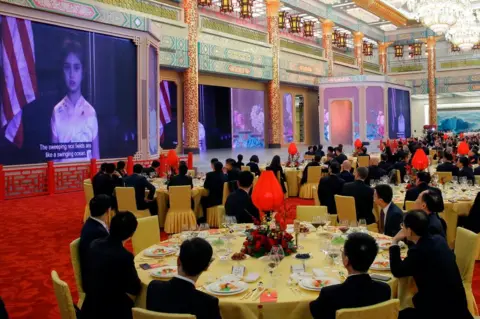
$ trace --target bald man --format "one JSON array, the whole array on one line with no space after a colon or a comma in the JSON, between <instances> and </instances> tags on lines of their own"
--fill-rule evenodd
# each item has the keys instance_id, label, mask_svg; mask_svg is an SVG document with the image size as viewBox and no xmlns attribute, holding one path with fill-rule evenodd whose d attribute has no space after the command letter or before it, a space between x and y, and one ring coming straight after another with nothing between
<instances>
[{"instance_id":1,"label":"bald man","mask_svg":"<svg viewBox=\"0 0 480 319\"><path fill-rule=\"evenodd\" d=\"M365 181L367 185L370 185L371 181L376 180L380 180L382 176L388 175L386 171L379 167L379 158L377 157L371 157L370 160L370 165L368 168L369 173L368 176L367 180Z\"/></svg>"},{"instance_id":2,"label":"bald man","mask_svg":"<svg viewBox=\"0 0 480 319\"><path fill-rule=\"evenodd\" d=\"M345 181L345 183L353 182L355 178L351 172L352 168L351 163L349 160L345 160L341 165L341 171L339 175L338 176Z\"/></svg>"}]
</instances>

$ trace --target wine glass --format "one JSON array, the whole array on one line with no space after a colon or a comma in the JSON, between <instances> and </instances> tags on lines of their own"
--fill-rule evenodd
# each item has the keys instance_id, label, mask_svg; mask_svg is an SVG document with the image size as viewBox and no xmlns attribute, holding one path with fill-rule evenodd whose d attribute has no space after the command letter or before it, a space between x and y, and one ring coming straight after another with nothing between
<instances>
[{"instance_id":1,"label":"wine glass","mask_svg":"<svg viewBox=\"0 0 480 319\"><path fill-rule=\"evenodd\" d=\"M410 180L410 176L406 174L405 174L404 178L404 182L407 184L408 184Z\"/></svg>"},{"instance_id":2,"label":"wine glass","mask_svg":"<svg viewBox=\"0 0 480 319\"><path fill-rule=\"evenodd\" d=\"M361 232L365 232L366 234L367 230L367 224L366 219L360 219L358 223L358 227L359 227Z\"/></svg>"},{"instance_id":3,"label":"wine glass","mask_svg":"<svg viewBox=\"0 0 480 319\"><path fill-rule=\"evenodd\" d=\"M199 231L208 231L210 228L208 223L201 223L199 226Z\"/></svg>"},{"instance_id":4,"label":"wine glass","mask_svg":"<svg viewBox=\"0 0 480 319\"><path fill-rule=\"evenodd\" d=\"M330 259L331 263L336 266L340 264L341 249L338 246L330 244L327 250L327 255Z\"/></svg>"},{"instance_id":5,"label":"wine glass","mask_svg":"<svg viewBox=\"0 0 480 319\"><path fill-rule=\"evenodd\" d=\"M438 174L434 174L433 177L433 181L435 185L438 185L439 179L439 178Z\"/></svg>"},{"instance_id":6,"label":"wine glass","mask_svg":"<svg viewBox=\"0 0 480 319\"><path fill-rule=\"evenodd\" d=\"M340 224L339 230L344 234L349 230L350 226L350 221L348 220L342 220L341 219Z\"/></svg>"}]
</instances>

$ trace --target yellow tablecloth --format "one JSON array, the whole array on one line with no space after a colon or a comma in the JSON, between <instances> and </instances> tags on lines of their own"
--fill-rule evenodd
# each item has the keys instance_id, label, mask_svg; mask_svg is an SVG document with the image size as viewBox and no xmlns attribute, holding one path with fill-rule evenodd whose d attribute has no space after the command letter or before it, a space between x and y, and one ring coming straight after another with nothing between
<instances>
[{"instance_id":1,"label":"yellow tablecloth","mask_svg":"<svg viewBox=\"0 0 480 319\"><path fill-rule=\"evenodd\" d=\"M261 318L260 313L266 318L299 319L312 318L309 309L309 303L318 297L319 293L300 289L303 294L294 293L287 284L291 271L291 266L295 264L301 264L301 261L290 256L283 260L275 271L276 279L276 289L278 293L278 299L276 303L266 303L259 309L259 300L240 300L244 293L234 296L220 297L220 308L223 318L236 319L248 319ZM333 266L320 250L319 239L315 234L310 234L300 240L300 245L304 247L303 252L311 252L314 257L306 262L307 272L312 272L312 268L321 268L328 276L342 280L339 275L338 270L342 270L346 275L346 270L339 266ZM402 309L411 306L411 298L416 289L412 278L406 278L398 279L392 278L388 283L392 289L392 298L400 297ZM220 261L217 257L208 270L200 276L197 285L202 287L207 280L211 281L224 275L230 274L235 261ZM148 272L137 267L141 263L154 263L156 260L146 259L141 252L135 259L137 270L142 283L142 290L136 301L136 306L144 308L146 304L146 288L153 279ZM250 258L241 262L246 266L246 272L256 272L261 274L260 280L266 285L272 282L270 276L265 270L266 266L265 262L254 258ZM232 240L232 248L234 252L239 251L245 237L238 237ZM168 257L158 262L176 265L176 257ZM391 276L389 271L377 271L379 273ZM381 251L381 255L388 258L388 251ZM250 283L249 288L255 288L258 283Z\"/></svg>"}]
</instances>

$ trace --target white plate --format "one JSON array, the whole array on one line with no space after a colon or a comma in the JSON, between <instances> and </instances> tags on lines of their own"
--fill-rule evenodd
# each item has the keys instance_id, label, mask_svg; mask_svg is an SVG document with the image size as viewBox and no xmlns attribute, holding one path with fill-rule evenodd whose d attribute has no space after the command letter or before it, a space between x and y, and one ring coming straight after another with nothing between
<instances>
[{"instance_id":1,"label":"white plate","mask_svg":"<svg viewBox=\"0 0 480 319\"><path fill-rule=\"evenodd\" d=\"M392 241L391 240L381 239L382 240L377 240L377 242L379 249L386 250L388 250L391 245L392 245Z\"/></svg>"},{"instance_id":2,"label":"white plate","mask_svg":"<svg viewBox=\"0 0 480 319\"><path fill-rule=\"evenodd\" d=\"M382 270L380 271L386 270L390 270L390 264L389 260L383 259L378 259L380 260L375 260L373 264L371 265L370 269L375 270ZM388 264L389 265L385 267L381 265L377 264L375 264L379 262L387 262Z\"/></svg>"},{"instance_id":3,"label":"white plate","mask_svg":"<svg viewBox=\"0 0 480 319\"><path fill-rule=\"evenodd\" d=\"M209 284L206 288L207 290L213 294L224 296L239 294L243 292L248 289L248 284L242 281L238 281L228 282L231 284L235 285L236 287L237 288L229 291L223 291L219 288L221 284L226 284L226 282L222 282L218 281L220 282L216 282Z\"/></svg>"},{"instance_id":4,"label":"white plate","mask_svg":"<svg viewBox=\"0 0 480 319\"><path fill-rule=\"evenodd\" d=\"M152 277L161 278L171 278L175 275L177 274L177 266L164 266L152 270L151 269L150 274ZM173 272L162 274L162 270L164 270L165 269L170 269L175 271Z\"/></svg>"},{"instance_id":5,"label":"white plate","mask_svg":"<svg viewBox=\"0 0 480 319\"><path fill-rule=\"evenodd\" d=\"M176 253L177 251L175 248L162 246L155 246L150 248L149 248L144 251L144 255L150 257L160 257L172 255Z\"/></svg>"},{"instance_id":6,"label":"white plate","mask_svg":"<svg viewBox=\"0 0 480 319\"><path fill-rule=\"evenodd\" d=\"M327 277L321 277L316 279L306 278L302 279L299 283L299 286L303 288L304 289L314 291L319 291L324 287L326 287L332 285L338 284L341 282L338 280L333 278ZM325 281L329 281L328 284L327 284L322 287L316 287L313 282L317 280Z\"/></svg>"}]
</instances>

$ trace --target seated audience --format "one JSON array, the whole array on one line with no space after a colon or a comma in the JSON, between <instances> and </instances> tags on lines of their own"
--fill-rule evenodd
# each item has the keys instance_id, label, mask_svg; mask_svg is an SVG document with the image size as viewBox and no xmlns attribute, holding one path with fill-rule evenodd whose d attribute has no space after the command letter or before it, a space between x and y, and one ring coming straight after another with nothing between
<instances>
[{"instance_id":1,"label":"seated audience","mask_svg":"<svg viewBox=\"0 0 480 319\"><path fill-rule=\"evenodd\" d=\"M121 186L121 179L118 178L118 176L113 177L115 170L115 165L111 163L106 163L104 172L95 176L92 181L92 185L95 196L102 194L110 196L113 196L114 192L114 188L117 186Z\"/></svg>"},{"instance_id":2,"label":"seated audience","mask_svg":"<svg viewBox=\"0 0 480 319\"><path fill-rule=\"evenodd\" d=\"M406 167L408 165L409 157L409 153L404 153L403 151L398 155L399 157L399 161L394 164L391 168L391 169L395 169L400 171L400 176L401 180L400 182L404 180L404 176L407 174Z\"/></svg>"},{"instance_id":3,"label":"seated audience","mask_svg":"<svg viewBox=\"0 0 480 319\"><path fill-rule=\"evenodd\" d=\"M193 181L192 177L187 175L188 171L188 167L184 164L182 163L179 167L179 171L178 175L176 175L172 176L168 184L167 188L171 187L172 186L191 186L192 189L193 187Z\"/></svg>"},{"instance_id":4,"label":"seated audience","mask_svg":"<svg viewBox=\"0 0 480 319\"><path fill-rule=\"evenodd\" d=\"M336 206L335 201L335 195L341 194L343 186L345 182L342 178L339 177L340 165L334 160L329 167L329 175L320 179L318 190L318 195L320 202L322 206L327 206L329 214L337 214Z\"/></svg>"},{"instance_id":5,"label":"seated audience","mask_svg":"<svg viewBox=\"0 0 480 319\"><path fill-rule=\"evenodd\" d=\"M137 219L131 212L121 212L112 217L109 237L102 239L95 240L90 246L88 261L91 274L88 279L88 283L89 291L86 296L82 309L82 318L95 319L115 318L116 319L131 319L132 315L131 308L135 305L129 295L137 296L141 289L141 283L136 270L134 262L134 256L122 244L133 235L137 227Z\"/></svg>"},{"instance_id":6,"label":"seated audience","mask_svg":"<svg viewBox=\"0 0 480 319\"><path fill-rule=\"evenodd\" d=\"M401 228L401 224L403 221L403 211L396 205L392 201L393 197L393 193L392 189L389 185L385 184L380 184L375 187L374 201L381 209L378 223L379 225L379 232L391 237L395 236Z\"/></svg>"},{"instance_id":7,"label":"seated audience","mask_svg":"<svg viewBox=\"0 0 480 319\"><path fill-rule=\"evenodd\" d=\"M348 160L347 156L343 153L343 149L341 147L337 147L334 149L335 153L335 159L338 163L342 163L347 160Z\"/></svg>"},{"instance_id":8,"label":"seated audience","mask_svg":"<svg viewBox=\"0 0 480 319\"><path fill-rule=\"evenodd\" d=\"M127 172L125 168L126 167L126 163L123 161L119 161L117 164L115 172L116 172L118 176L122 178L126 176L127 174Z\"/></svg>"},{"instance_id":9,"label":"seated audience","mask_svg":"<svg viewBox=\"0 0 480 319\"><path fill-rule=\"evenodd\" d=\"M214 172L208 172L205 179L204 186L205 189L208 190L208 196L202 197L201 199L202 207L204 212L204 216L207 216L206 209L215 206L222 205L223 193L224 183L227 182L227 176L223 172L223 164L218 161L214 165Z\"/></svg>"},{"instance_id":10,"label":"seated audience","mask_svg":"<svg viewBox=\"0 0 480 319\"><path fill-rule=\"evenodd\" d=\"M156 202L154 199L156 188L148 181L146 177L141 175L143 170L142 164L135 164L133 168L133 174L125 179L125 187L133 187L135 190L136 205L139 210L149 209L152 216L153 215L158 215L158 207ZM145 190L148 189L149 193L147 197L145 195Z\"/></svg>"},{"instance_id":11,"label":"seated audience","mask_svg":"<svg viewBox=\"0 0 480 319\"><path fill-rule=\"evenodd\" d=\"M468 159L470 164L475 164L477 163L479 158L478 151L479 151L478 146L473 146L470 150L468 154Z\"/></svg>"},{"instance_id":12,"label":"seated audience","mask_svg":"<svg viewBox=\"0 0 480 319\"><path fill-rule=\"evenodd\" d=\"M454 254L443 237L436 235L432 236L429 232L429 219L423 211L415 210L409 212L405 215L403 228L393 239L393 244L390 248L390 266L392 274L398 278L413 276L418 290L412 299L414 308L407 308L400 312L399 319L424 319L428 318L457 319L473 318L468 311L465 291ZM407 257L402 260L399 244L399 240L407 240L414 243L408 250Z\"/></svg>"},{"instance_id":13,"label":"seated audience","mask_svg":"<svg viewBox=\"0 0 480 319\"><path fill-rule=\"evenodd\" d=\"M258 165L259 161L259 159L257 155L253 155L252 157L251 155L250 161L246 166L250 167L250 172L254 173L256 177L260 175L260 170Z\"/></svg>"},{"instance_id":14,"label":"seated audience","mask_svg":"<svg viewBox=\"0 0 480 319\"><path fill-rule=\"evenodd\" d=\"M237 157L237 167L240 171L241 169L241 167L245 165L242 161L243 161L243 156L242 154L238 154Z\"/></svg>"},{"instance_id":15,"label":"seated audience","mask_svg":"<svg viewBox=\"0 0 480 319\"><path fill-rule=\"evenodd\" d=\"M354 175L351 172L352 168L351 163L349 160L346 160L342 162L341 167L341 172L339 175L340 179L341 178L347 183L353 182L355 179Z\"/></svg>"},{"instance_id":16,"label":"seated audience","mask_svg":"<svg viewBox=\"0 0 480 319\"><path fill-rule=\"evenodd\" d=\"M366 185L365 181L368 176L368 168L364 167L359 167L356 171L355 177L355 181L350 183L345 183L343 187L342 194L344 196L350 196L354 197L357 217L357 220L366 219L367 225L370 224L375 223L375 218L373 214L373 202L374 190L367 185Z\"/></svg>"},{"instance_id":17,"label":"seated audience","mask_svg":"<svg viewBox=\"0 0 480 319\"><path fill-rule=\"evenodd\" d=\"M382 169L387 172L390 171L391 164L388 161L388 156L384 153L382 153L380 159L381 159L379 163L378 162L378 167Z\"/></svg>"},{"instance_id":18,"label":"seated audience","mask_svg":"<svg viewBox=\"0 0 480 319\"><path fill-rule=\"evenodd\" d=\"M325 154L323 150L323 145L319 144L317 150L314 151L314 155L320 157L320 159L325 156Z\"/></svg>"},{"instance_id":19,"label":"seated audience","mask_svg":"<svg viewBox=\"0 0 480 319\"><path fill-rule=\"evenodd\" d=\"M444 208L443 197L440 189L433 187L429 186L431 179L431 175L427 172L418 172L416 178L416 186L407 190L405 197L404 209L406 209L406 201L414 201L418 198L419 194L426 190L431 190L436 193L437 193L441 200L441 201L437 203L436 202L437 206L434 211L438 213L443 212Z\"/></svg>"},{"instance_id":20,"label":"seated audience","mask_svg":"<svg viewBox=\"0 0 480 319\"><path fill-rule=\"evenodd\" d=\"M212 171L215 171L215 163L219 161L217 158L212 158L210 162L211 163L211 167ZM223 165L222 166L223 168Z\"/></svg>"},{"instance_id":21,"label":"seated audience","mask_svg":"<svg viewBox=\"0 0 480 319\"><path fill-rule=\"evenodd\" d=\"M155 178L158 177L158 173L157 170L160 166L160 162L156 160L154 160L149 168L145 168L143 172L145 174L149 177L151 178Z\"/></svg>"},{"instance_id":22,"label":"seated audience","mask_svg":"<svg viewBox=\"0 0 480 319\"><path fill-rule=\"evenodd\" d=\"M474 174L472 169L469 165L468 158L464 157L460 157L457 163L457 167L459 168L458 175L459 179L462 177L466 177L468 181L472 181L474 184L475 180Z\"/></svg>"},{"instance_id":23,"label":"seated audience","mask_svg":"<svg viewBox=\"0 0 480 319\"><path fill-rule=\"evenodd\" d=\"M235 216L238 223L253 223L253 218L259 219L259 212L253 203L249 193L254 178L250 171L244 171L240 173L238 181L238 189L233 192L228 196L226 201L225 206L226 215L231 216Z\"/></svg>"},{"instance_id":24,"label":"seated audience","mask_svg":"<svg viewBox=\"0 0 480 319\"><path fill-rule=\"evenodd\" d=\"M225 167L227 172L227 178L229 182L238 180L240 171L237 166L237 164L235 160L231 158L228 158L226 161Z\"/></svg>"},{"instance_id":25,"label":"seated audience","mask_svg":"<svg viewBox=\"0 0 480 319\"><path fill-rule=\"evenodd\" d=\"M379 163L379 159L375 157L371 157L370 160L370 166L368 167L369 173L368 177L366 181L367 184L370 185L371 181L377 181L381 179L381 177L386 176L388 172L384 170L378 166Z\"/></svg>"},{"instance_id":26,"label":"seated audience","mask_svg":"<svg viewBox=\"0 0 480 319\"><path fill-rule=\"evenodd\" d=\"M108 163L105 162L101 164L100 167L99 171L96 173L92 179L92 187L96 180L96 179L104 174L105 174Z\"/></svg>"},{"instance_id":27,"label":"seated audience","mask_svg":"<svg viewBox=\"0 0 480 319\"><path fill-rule=\"evenodd\" d=\"M195 286L198 279L201 274L208 269L212 257L213 251L211 246L208 242L201 238L197 237L183 242L180 248L179 258L177 258L178 274L168 281L154 280L148 285L146 307L148 310L165 313L180 314L190 314L195 315L197 319L221 319L219 307L219 300L215 297L198 290Z\"/></svg>"},{"instance_id":28,"label":"seated audience","mask_svg":"<svg viewBox=\"0 0 480 319\"><path fill-rule=\"evenodd\" d=\"M355 308L369 306L384 302L391 298L391 290L389 285L385 283L373 280L368 273L370 267L376 258L378 251L378 247L374 238L367 234L363 233L351 233L345 243L342 255L343 264L348 273L348 277L344 283L330 286L322 288L321 292L318 298L310 303L310 311L313 317L317 319L335 319L337 310L348 308Z\"/></svg>"},{"instance_id":29,"label":"seated audience","mask_svg":"<svg viewBox=\"0 0 480 319\"><path fill-rule=\"evenodd\" d=\"M334 147L330 146L327 148L327 152L326 156L329 156L329 154L331 158L333 158L337 155L335 155L335 151ZM342 163L340 162L339 162L340 164Z\"/></svg>"},{"instance_id":30,"label":"seated audience","mask_svg":"<svg viewBox=\"0 0 480 319\"><path fill-rule=\"evenodd\" d=\"M311 156L315 155L315 152L313 150L313 146L308 146L308 149L306 153L305 151L305 155L313 155Z\"/></svg>"},{"instance_id":31,"label":"seated audience","mask_svg":"<svg viewBox=\"0 0 480 319\"><path fill-rule=\"evenodd\" d=\"M274 175L278 178L280 178L280 180L279 181L282 187L283 192L286 193L285 183L286 179L283 169L281 165L281 161L280 156L276 155L272 158L270 165L265 169L273 171Z\"/></svg>"},{"instance_id":32,"label":"seated audience","mask_svg":"<svg viewBox=\"0 0 480 319\"><path fill-rule=\"evenodd\" d=\"M446 152L443 157L443 163L439 164L437 167L436 171L439 172L451 172L453 177L454 176L458 176L458 172L459 170L457 166L453 163L453 158L452 154Z\"/></svg>"},{"instance_id":33,"label":"seated audience","mask_svg":"<svg viewBox=\"0 0 480 319\"><path fill-rule=\"evenodd\" d=\"M474 175L476 176L480 175L480 165L474 169ZM480 164L480 159L479 162L476 164Z\"/></svg>"},{"instance_id":34,"label":"seated audience","mask_svg":"<svg viewBox=\"0 0 480 319\"><path fill-rule=\"evenodd\" d=\"M308 177L308 167L321 166L320 163L321 157L316 155L315 155L314 159L309 163L306 165L302 173L302 176L300 184L302 185L306 183L307 183Z\"/></svg>"},{"instance_id":35,"label":"seated audience","mask_svg":"<svg viewBox=\"0 0 480 319\"><path fill-rule=\"evenodd\" d=\"M426 190L420 194L415 202L415 209L424 211L428 217L429 224L428 227L429 234L434 235L440 235L446 239L446 225L445 220L441 219L436 211L436 207L438 206L437 202L440 200L437 193L431 190Z\"/></svg>"},{"instance_id":36,"label":"seated audience","mask_svg":"<svg viewBox=\"0 0 480 319\"><path fill-rule=\"evenodd\" d=\"M469 212L468 216L464 218L464 228L468 229L473 232L478 233L476 234L480 233L480 192L478 192L476 196L475 200Z\"/></svg>"}]
</instances>

